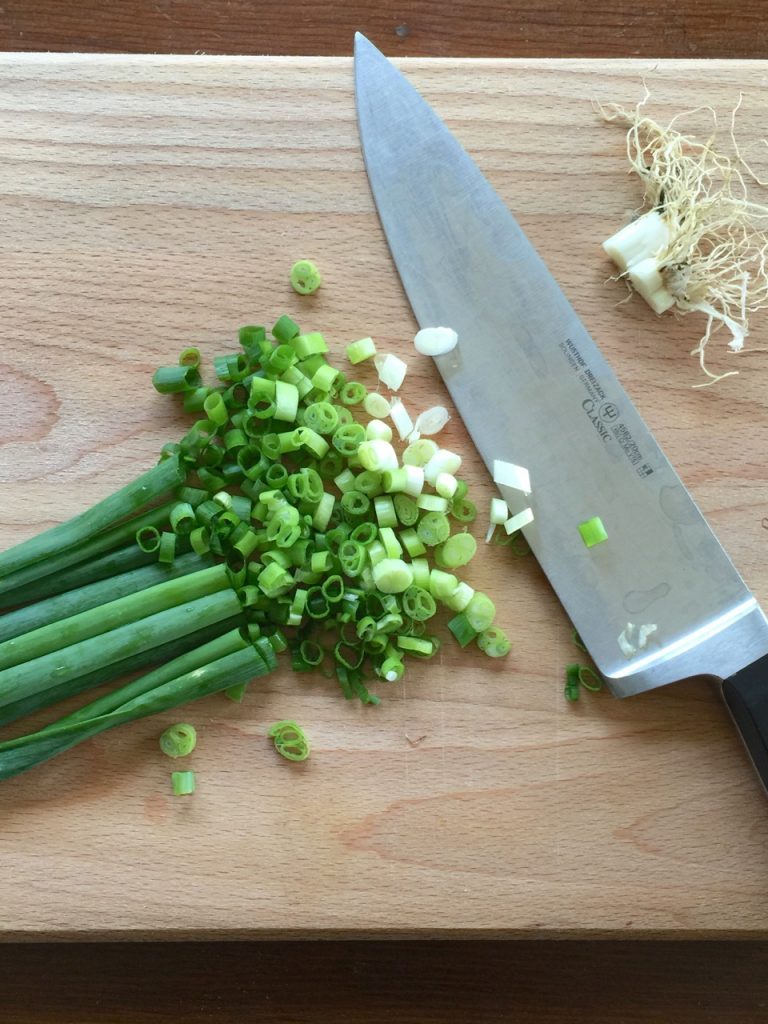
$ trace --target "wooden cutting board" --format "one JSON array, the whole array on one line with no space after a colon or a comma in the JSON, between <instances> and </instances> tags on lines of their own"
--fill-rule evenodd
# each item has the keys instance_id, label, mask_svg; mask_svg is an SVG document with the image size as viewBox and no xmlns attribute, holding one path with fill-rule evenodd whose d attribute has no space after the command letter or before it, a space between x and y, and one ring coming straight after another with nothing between
<instances>
[{"instance_id":1,"label":"wooden cutting board","mask_svg":"<svg viewBox=\"0 0 768 1024\"><path fill-rule=\"evenodd\" d=\"M485 547L466 576L493 594L515 650L502 665L445 644L440 657L409 672L406 684L379 688L386 699L378 709L345 702L332 683L280 671L254 687L241 707L213 697L183 712L200 730L195 798L174 800L156 736L177 714L119 729L0 787L0 929L4 938L356 935L765 935L768 918L768 806L715 691L707 681L691 681L621 703L604 693L568 705L562 694L564 665L577 658L567 618L533 559ZM162 442L180 436L184 420L149 384L153 368L193 342L209 357L231 349L238 324L271 321L283 312L325 332L339 358L346 342L366 334L411 361L404 399L412 412L448 398L432 365L409 348L415 328L376 217L359 150L349 59L3 56L0 60L0 543L10 545L82 509L152 464ZM725 128L741 89L740 138L754 146L764 133L766 63L708 62L410 60L401 64L516 212L757 595L768 607L767 446L768 318L756 316L748 352L728 357L722 337L712 343L712 367L742 372L704 391L691 350L703 325L693 319L658 318L614 281L599 245L640 203L639 185L627 172L622 131L595 116L592 100L636 103L645 77L659 119L705 103L715 107ZM299 766L279 760L264 735L270 722L285 717L301 721L313 740L313 758ZM484 510L492 489L460 422L454 418L443 434L444 445L466 453L465 471ZM316 259L326 280L317 296L300 299L287 286L287 268L300 255ZM690 126L707 132L706 115L693 115Z\"/></svg>"}]
</instances>

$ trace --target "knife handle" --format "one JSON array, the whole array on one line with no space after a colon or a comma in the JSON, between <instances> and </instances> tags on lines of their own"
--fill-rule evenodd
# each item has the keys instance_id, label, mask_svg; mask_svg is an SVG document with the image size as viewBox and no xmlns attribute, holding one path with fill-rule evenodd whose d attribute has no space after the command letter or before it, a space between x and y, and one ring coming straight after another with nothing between
<instances>
[{"instance_id":1,"label":"knife handle","mask_svg":"<svg viewBox=\"0 0 768 1024\"><path fill-rule=\"evenodd\" d=\"M742 737L748 752L765 788L768 792L768 656L767 654L724 681L722 685L723 698Z\"/></svg>"}]
</instances>

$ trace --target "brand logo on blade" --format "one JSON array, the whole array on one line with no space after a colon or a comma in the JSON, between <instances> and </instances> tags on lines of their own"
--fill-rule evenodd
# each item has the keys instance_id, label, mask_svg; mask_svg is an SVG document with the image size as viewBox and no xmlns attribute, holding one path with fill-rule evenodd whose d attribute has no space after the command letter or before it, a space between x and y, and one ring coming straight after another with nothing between
<instances>
[{"instance_id":1,"label":"brand logo on blade","mask_svg":"<svg viewBox=\"0 0 768 1024\"><path fill-rule=\"evenodd\" d=\"M592 398L587 398L582 402L582 406L599 435L606 444L613 439L607 427L601 418L596 402Z\"/></svg>"},{"instance_id":2,"label":"brand logo on blade","mask_svg":"<svg viewBox=\"0 0 768 1024\"><path fill-rule=\"evenodd\" d=\"M617 405L611 402L604 402L600 407L599 412L600 418L606 423L613 423L618 419L620 414Z\"/></svg>"}]
</instances>

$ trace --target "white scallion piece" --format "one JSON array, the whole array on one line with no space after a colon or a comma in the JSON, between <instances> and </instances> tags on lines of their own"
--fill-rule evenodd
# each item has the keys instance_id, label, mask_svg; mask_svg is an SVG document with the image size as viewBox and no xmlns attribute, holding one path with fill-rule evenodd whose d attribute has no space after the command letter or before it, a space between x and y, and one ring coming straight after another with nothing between
<instances>
[{"instance_id":1,"label":"white scallion piece","mask_svg":"<svg viewBox=\"0 0 768 1024\"><path fill-rule=\"evenodd\" d=\"M459 469L462 462L461 457L457 454L445 449L438 449L436 453L431 457L424 467L425 477L426 481L434 486L438 476L442 473L447 473L454 475Z\"/></svg>"},{"instance_id":2,"label":"white scallion piece","mask_svg":"<svg viewBox=\"0 0 768 1024\"><path fill-rule=\"evenodd\" d=\"M366 428L366 440L380 440L390 442L393 435L391 427L382 421L375 419L369 422Z\"/></svg>"},{"instance_id":3,"label":"white scallion piece","mask_svg":"<svg viewBox=\"0 0 768 1024\"><path fill-rule=\"evenodd\" d=\"M414 443L419 440L421 436L419 431L414 430L407 439L409 445Z\"/></svg>"},{"instance_id":4,"label":"white scallion piece","mask_svg":"<svg viewBox=\"0 0 768 1024\"><path fill-rule=\"evenodd\" d=\"M423 468L406 464L402 467L406 470L406 483L403 489L403 493L413 498L418 498L422 493L425 481Z\"/></svg>"},{"instance_id":5,"label":"white scallion piece","mask_svg":"<svg viewBox=\"0 0 768 1024\"><path fill-rule=\"evenodd\" d=\"M513 463L500 460L494 460L493 467L493 481L499 485L506 486L521 492L526 496L531 494L530 477L528 470Z\"/></svg>"},{"instance_id":6,"label":"white scallion piece","mask_svg":"<svg viewBox=\"0 0 768 1024\"><path fill-rule=\"evenodd\" d=\"M422 467L426 466L439 449L436 443L428 439L416 439L404 450L402 458L403 463Z\"/></svg>"},{"instance_id":7,"label":"white scallion piece","mask_svg":"<svg viewBox=\"0 0 768 1024\"><path fill-rule=\"evenodd\" d=\"M377 419L383 419L390 414L390 404L386 397L376 392L372 392L366 395L363 404L364 409L367 414Z\"/></svg>"},{"instance_id":8,"label":"white scallion piece","mask_svg":"<svg viewBox=\"0 0 768 1024\"><path fill-rule=\"evenodd\" d=\"M417 351L422 354L433 357L445 354L457 346L458 336L455 330L445 327L430 327L419 330L414 339L414 344Z\"/></svg>"},{"instance_id":9,"label":"white scallion piece","mask_svg":"<svg viewBox=\"0 0 768 1024\"><path fill-rule=\"evenodd\" d=\"M435 484L435 489L438 495L450 500L456 492L458 485L456 478L450 473L443 472L437 476Z\"/></svg>"},{"instance_id":10,"label":"white scallion piece","mask_svg":"<svg viewBox=\"0 0 768 1024\"><path fill-rule=\"evenodd\" d=\"M436 406L430 408L419 414L416 420L415 427L415 431L422 435L430 436L438 433L443 429L450 419L448 409L442 406Z\"/></svg>"},{"instance_id":11,"label":"white scallion piece","mask_svg":"<svg viewBox=\"0 0 768 1024\"><path fill-rule=\"evenodd\" d=\"M383 355L377 355L374 360L379 379L392 391L397 391L403 383L407 370L407 364L396 356L390 353Z\"/></svg>"},{"instance_id":12,"label":"white scallion piece","mask_svg":"<svg viewBox=\"0 0 768 1024\"><path fill-rule=\"evenodd\" d=\"M620 649L626 658L630 658L646 647L649 638L656 632L658 628L657 624L644 624L640 625L631 623L627 623L627 625L617 639Z\"/></svg>"},{"instance_id":13,"label":"white scallion piece","mask_svg":"<svg viewBox=\"0 0 768 1024\"><path fill-rule=\"evenodd\" d=\"M403 403L399 397L393 400L390 407L390 416L401 440L406 438L414 431L414 424Z\"/></svg>"},{"instance_id":14,"label":"white scallion piece","mask_svg":"<svg viewBox=\"0 0 768 1024\"><path fill-rule=\"evenodd\" d=\"M507 520L509 516L509 509L506 502L500 498L492 498L490 508L490 523L493 525L503 525Z\"/></svg>"},{"instance_id":15,"label":"white scallion piece","mask_svg":"<svg viewBox=\"0 0 768 1024\"><path fill-rule=\"evenodd\" d=\"M490 543L495 533L498 524L490 523L490 524L486 533L485 541L486 545Z\"/></svg>"},{"instance_id":16,"label":"white scallion piece","mask_svg":"<svg viewBox=\"0 0 768 1024\"><path fill-rule=\"evenodd\" d=\"M391 471L398 468L398 459L395 450L390 443L384 440L376 439L363 441L360 445L357 454L361 465L364 469L377 472Z\"/></svg>"},{"instance_id":17,"label":"white scallion piece","mask_svg":"<svg viewBox=\"0 0 768 1024\"><path fill-rule=\"evenodd\" d=\"M505 531L509 535L516 532L533 522L534 518L531 508L527 508L508 519L504 524Z\"/></svg>"},{"instance_id":18,"label":"white scallion piece","mask_svg":"<svg viewBox=\"0 0 768 1024\"><path fill-rule=\"evenodd\" d=\"M445 603L451 609L457 612L463 612L471 601L476 591L465 582L461 581L453 592L447 599Z\"/></svg>"}]
</instances>

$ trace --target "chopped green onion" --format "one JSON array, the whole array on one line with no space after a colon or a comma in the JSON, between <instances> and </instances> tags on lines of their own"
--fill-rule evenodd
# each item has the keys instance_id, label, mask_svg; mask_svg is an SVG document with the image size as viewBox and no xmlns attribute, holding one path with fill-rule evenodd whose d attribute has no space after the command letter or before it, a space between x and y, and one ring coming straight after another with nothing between
<instances>
[{"instance_id":1,"label":"chopped green onion","mask_svg":"<svg viewBox=\"0 0 768 1024\"><path fill-rule=\"evenodd\" d=\"M356 489L356 480L355 476L350 469L345 468L342 473L333 480L339 490L342 494Z\"/></svg>"},{"instance_id":2,"label":"chopped green onion","mask_svg":"<svg viewBox=\"0 0 768 1024\"><path fill-rule=\"evenodd\" d=\"M408 555L412 558L425 554L427 549L418 536L417 532L414 529L410 528L400 531L400 540Z\"/></svg>"},{"instance_id":3,"label":"chopped green onion","mask_svg":"<svg viewBox=\"0 0 768 1024\"><path fill-rule=\"evenodd\" d=\"M348 345L346 349L347 356L350 362L355 365L376 355L376 349L374 341L370 336L359 340Z\"/></svg>"},{"instance_id":4,"label":"chopped green onion","mask_svg":"<svg viewBox=\"0 0 768 1024\"><path fill-rule=\"evenodd\" d=\"M397 518L403 526L412 526L416 524L419 517L420 511L414 500L410 497L401 493L397 493L393 499L393 504Z\"/></svg>"},{"instance_id":5,"label":"chopped green onion","mask_svg":"<svg viewBox=\"0 0 768 1024\"><path fill-rule=\"evenodd\" d=\"M494 525L503 525L509 517L509 510L506 502L500 498L492 498L490 508L490 523Z\"/></svg>"},{"instance_id":6,"label":"chopped green onion","mask_svg":"<svg viewBox=\"0 0 768 1024\"><path fill-rule=\"evenodd\" d=\"M356 488L370 498L379 496L382 492L382 474L371 470L365 470L356 477Z\"/></svg>"},{"instance_id":7,"label":"chopped green onion","mask_svg":"<svg viewBox=\"0 0 768 1024\"><path fill-rule=\"evenodd\" d=\"M454 475L460 467L462 462L461 457L457 454L445 449L438 449L424 466L424 472L426 481L434 486L439 475L443 473Z\"/></svg>"},{"instance_id":8,"label":"chopped green onion","mask_svg":"<svg viewBox=\"0 0 768 1024\"><path fill-rule=\"evenodd\" d=\"M440 473L437 478L435 484L435 489L438 495L450 501L454 497L458 485L455 477L448 473Z\"/></svg>"},{"instance_id":9,"label":"chopped green onion","mask_svg":"<svg viewBox=\"0 0 768 1024\"><path fill-rule=\"evenodd\" d=\"M414 429L414 424L401 399L398 397L391 402L390 416L401 440L411 435Z\"/></svg>"},{"instance_id":10,"label":"chopped green onion","mask_svg":"<svg viewBox=\"0 0 768 1024\"><path fill-rule=\"evenodd\" d=\"M413 584L422 589L430 589L430 578L431 574L428 560L423 557L412 558L411 564L411 568L413 575Z\"/></svg>"},{"instance_id":11,"label":"chopped green onion","mask_svg":"<svg viewBox=\"0 0 768 1024\"><path fill-rule=\"evenodd\" d=\"M448 621L448 628L454 636L458 644L463 648L477 638L478 634L473 628L467 617L464 613L460 613Z\"/></svg>"},{"instance_id":12,"label":"chopped green onion","mask_svg":"<svg viewBox=\"0 0 768 1024\"><path fill-rule=\"evenodd\" d=\"M158 368L153 375L152 382L156 390L161 394L167 394L185 392L196 388L199 384L199 374L196 366L190 365L177 365Z\"/></svg>"},{"instance_id":13,"label":"chopped green onion","mask_svg":"<svg viewBox=\"0 0 768 1024\"><path fill-rule=\"evenodd\" d=\"M181 352L179 356L178 362L180 366L192 367L198 370L201 360L201 353L199 349L195 347L188 347Z\"/></svg>"},{"instance_id":14,"label":"chopped green onion","mask_svg":"<svg viewBox=\"0 0 768 1024\"><path fill-rule=\"evenodd\" d=\"M339 546L338 557L342 570L347 576L354 577L359 576L363 569L367 557L365 548L359 542L347 539Z\"/></svg>"},{"instance_id":15,"label":"chopped green onion","mask_svg":"<svg viewBox=\"0 0 768 1024\"><path fill-rule=\"evenodd\" d=\"M493 465L493 481L500 486L505 486L521 492L526 496L530 495L531 489L529 470L510 462L494 460Z\"/></svg>"},{"instance_id":16,"label":"chopped green onion","mask_svg":"<svg viewBox=\"0 0 768 1024\"><path fill-rule=\"evenodd\" d=\"M197 741L197 734L193 725L186 723L178 723L167 728L161 735L159 741L161 750L169 757L174 758L187 756L195 749Z\"/></svg>"},{"instance_id":17,"label":"chopped green onion","mask_svg":"<svg viewBox=\"0 0 768 1024\"><path fill-rule=\"evenodd\" d=\"M431 640L408 636L397 636L397 646L403 650L414 655L424 657L430 657L434 652L434 646Z\"/></svg>"},{"instance_id":18,"label":"chopped green onion","mask_svg":"<svg viewBox=\"0 0 768 1024\"><path fill-rule=\"evenodd\" d=\"M169 518L172 530L178 534L185 535L189 534L196 525L195 512L191 504L184 502L180 502L172 507Z\"/></svg>"},{"instance_id":19,"label":"chopped green onion","mask_svg":"<svg viewBox=\"0 0 768 1024\"><path fill-rule=\"evenodd\" d=\"M313 262L309 260L299 260L291 266L290 277L290 282L293 289L298 293L302 295L312 294L317 291L321 284L321 277L317 268Z\"/></svg>"},{"instance_id":20,"label":"chopped green onion","mask_svg":"<svg viewBox=\"0 0 768 1024\"><path fill-rule=\"evenodd\" d=\"M403 382L407 371L407 364L398 357L393 354L383 354L375 356L374 361L379 378L391 391L398 391Z\"/></svg>"},{"instance_id":21,"label":"chopped green onion","mask_svg":"<svg viewBox=\"0 0 768 1024\"><path fill-rule=\"evenodd\" d=\"M433 597L437 600L444 602L454 593L458 586L459 582L456 576L441 570L433 569L429 575L428 588Z\"/></svg>"},{"instance_id":22,"label":"chopped green onion","mask_svg":"<svg viewBox=\"0 0 768 1024\"><path fill-rule=\"evenodd\" d=\"M504 631L496 627L491 627L481 632L477 639L477 645L482 652L491 657L497 658L506 656L512 647Z\"/></svg>"},{"instance_id":23,"label":"chopped green onion","mask_svg":"<svg viewBox=\"0 0 768 1024\"><path fill-rule=\"evenodd\" d=\"M321 434L333 434L337 427L339 422L338 414L335 407L327 401L320 401L308 405L304 412L304 425L309 428Z\"/></svg>"},{"instance_id":24,"label":"chopped green onion","mask_svg":"<svg viewBox=\"0 0 768 1024\"><path fill-rule=\"evenodd\" d=\"M334 495L328 492L324 492L313 514L312 523L313 528L318 531L322 531L327 528L334 510L336 499Z\"/></svg>"},{"instance_id":25,"label":"chopped green onion","mask_svg":"<svg viewBox=\"0 0 768 1024\"><path fill-rule=\"evenodd\" d=\"M475 593L474 589L466 583L462 581L458 585L454 591L444 599L443 603L452 610L458 612L464 612L470 603Z\"/></svg>"},{"instance_id":26,"label":"chopped green onion","mask_svg":"<svg viewBox=\"0 0 768 1024\"><path fill-rule=\"evenodd\" d=\"M445 542L450 534L450 525L446 516L440 512L434 511L427 511L417 523L417 533L420 540L429 547L435 547Z\"/></svg>"},{"instance_id":27,"label":"chopped green onion","mask_svg":"<svg viewBox=\"0 0 768 1024\"><path fill-rule=\"evenodd\" d=\"M378 530L375 524L371 522L363 522L355 527L350 535L353 540L357 541L367 547L376 540L378 535Z\"/></svg>"},{"instance_id":28,"label":"chopped green onion","mask_svg":"<svg viewBox=\"0 0 768 1024\"><path fill-rule=\"evenodd\" d=\"M287 422L295 422L298 407L299 397L298 389L293 385L278 379L275 383L275 410L273 415L276 420Z\"/></svg>"},{"instance_id":29,"label":"chopped green onion","mask_svg":"<svg viewBox=\"0 0 768 1024\"><path fill-rule=\"evenodd\" d=\"M490 628L494 620L496 613L496 608L494 602L489 598L487 594L480 592L476 592L465 610L465 614L472 627L476 632L480 633Z\"/></svg>"},{"instance_id":30,"label":"chopped green onion","mask_svg":"<svg viewBox=\"0 0 768 1024\"><path fill-rule=\"evenodd\" d=\"M584 543L589 548L597 545L607 540L608 535L600 517L595 516L590 519L579 524L578 529Z\"/></svg>"},{"instance_id":31,"label":"chopped green onion","mask_svg":"<svg viewBox=\"0 0 768 1024\"><path fill-rule=\"evenodd\" d=\"M419 439L408 445L403 454L403 463L407 465L411 465L422 468L426 467L439 450L436 443L427 439Z\"/></svg>"},{"instance_id":32,"label":"chopped green onion","mask_svg":"<svg viewBox=\"0 0 768 1024\"><path fill-rule=\"evenodd\" d=\"M455 498L450 507L450 512L452 516L460 522L470 522L474 521L477 515L477 509L474 503L465 498Z\"/></svg>"},{"instance_id":33,"label":"chopped green onion","mask_svg":"<svg viewBox=\"0 0 768 1024\"><path fill-rule=\"evenodd\" d=\"M574 702L580 699L580 691L579 674L581 666L577 664L571 664L566 667L566 682L564 688L564 696L568 701Z\"/></svg>"},{"instance_id":34,"label":"chopped green onion","mask_svg":"<svg viewBox=\"0 0 768 1024\"><path fill-rule=\"evenodd\" d=\"M270 727L267 734L274 742L275 748L280 755L289 760L299 762L307 759L310 753L310 745L305 733L294 721L283 720Z\"/></svg>"},{"instance_id":35,"label":"chopped green onion","mask_svg":"<svg viewBox=\"0 0 768 1024\"><path fill-rule=\"evenodd\" d=\"M369 392L364 401L363 406L366 413L374 418L381 419L389 415L391 407L389 402L384 396L377 392Z\"/></svg>"},{"instance_id":36,"label":"chopped green onion","mask_svg":"<svg viewBox=\"0 0 768 1024\"><path fill-rule=\"evenodd\" d=\"M386 550L382 542L378 540L372 540L367 546L368 561L372 567L376 565L386 557Z\"/></svg>"},{"instance_id":37,"label":"chopped green onion","mask_svg":"<svg viewBox=\"0 0 768 1024\"><path fill-rule=\"evenodd\" d=\"M364 469L379 472L397 469L398 461L395 450L388 441L381 439L364 440L356 450Z\"/></svg>"},{"instance_id":38,"label":"chopped green onion","mask_svg":"<svg viewBox=\"0 0 768 1024\"><path fill-rule=\"evenodd\" d=\"M355 525L367 517L370 507L370 499L364 494L357 490L348 490L342 496L340 505L344 521L352 525Z\"/></svg>"},{"instance_id":39,"label":"chopped green onion","mask_svg":"<svg viewBox=\"0 0 768 1024\"><path fill-rule=\"evenodd\" d=\"M380 527L393 527L397 526L398 522L394 503L392 498L386 495L379 495L374 498L374 509L377 522Z\"/></svg>"},{"instance_id":40,"label":"chopped green onion","mask_svg":"<svg viewBox=\"0 0 768 1024\"><path fill-rule=\"evenodd\" d=\"M421 587L412 585L404 592L402 601L403 609L406 615L418 622L426 621L436 613L436 601L429 591Z\"/></svg>"},{"instance_id":41,"label":"chopped green onion","mask_svg":"<svg viewBox=\"0 0 768 1024\"><path fill-rule=\"evenodd\" d=\"M208 394L203 403L203 409L208 419L220 426L226 424L229 418L229 412L222 396L218 391L213 391Z\"/></svg>"},{"instance_id":42,"label":"chopped green onion","mask_svg":"<svg viewBox=\"0 0 768 1024\"><path fill-rule=\"evenodd\" d=\"M347 406L356 405L363 401L367 393L367 390L364 385L358 382L348 382L344 384L339 393L339 397L342 403Z\"/></svg>"},{"instance_id":43,"label":"chopped green onion","mask_svg":"<svg viewBox=\"0 0 768 1024\"><path fill-rule=\"evenodd\" d=\"M377 419L372 419L368 424L366 428L366 440L373 441L382 441L389 442L392 440L393 434L391 427L382 421Z\"/></svg>"},{"instance_id":44,"label":"chopped green onion","mask_svg":"<svg viewBox=\"0 0 768 1024\"><path fill-rule=\"evenodd\" d=\"M578 676L579 682L584 688L592 692L599 692L603 687L604 681L590 666L579 666ZM589 679L594 680L591 683L587 681Z\"/></svg>"},{"instance_id":45,"label":"chopped green onion","mask_svg":"<svg viewBox=\"0 0 768 1024\"><path fill-rule=\"evenodd\" d=\"M417 507L428 512L439 513L444 513L448 511L449 507L449 503L447 499L437 495L421 494L416 500Z\"/></svg>"},{"instance_id":46,"label":"chopped green onion","mask_svg":"<svg viewBox=\"0 0 768 1024\"><path fill-rule=\"evenodd\" d=\"M135 535L135 539L138 546L143 552L150 553L158 551L160 547L161 539L160 531L154 526L145 526L138 530Z\"/></svg>"},{"instance_id":47,"label":"chopped green onion","mask_svg":"<svg viewBox=\"0 0 768 1024\"><path fill-rule=\"evenodd\" d=\"M176 771L171 774L173 796L185 796L194 794L196 790L196 776L194 771Z\"/></svg>"},{"instance_id":48,"label":"chopped green onion","mask_svg":"<svg viewBox=\"0 0 768 1024\"><path fill-rule=\"evenodd\" d=\"M473 536L468 533L456 533L437 549L436 556L440 565L447 569L453 569L467 564L476 554L477 544Z\"/></svg>"},{"instance_id":49,"label":"chopped green onion","mask_svg":"<svg viewBox=\"0 0 768 1024\"><path fill-rule=\"evenodd\" d=\"M160 541L158 551L158 561L163 564L172 564L175 558L176 546L176 535L171 532L163 531L160 536Z\"/></svg>"},{"instance_id":50,"label":"chopped green onion","mask_svg":"<svg viewBox=\"0 0 768 1024\"><path fill-rule=\"evenodd\" d=\"M365 429L358 423L340 424L333 433L332 440L333 447L342 455L348 457L358 452L363 443L365 443Z\"/></svg>"},{"instance_id":51,"label":"chopped green onion","mask_svg":"<svg viewBox=\"0 0 768 1024\"><path fill-rule=\"evenodd\" d=\"M282 315L274 325L272 329L272 335L278 342L282 343L291 342L299 335L300 329L298 325L288 315ZM245 328L245 330L253 332L254 328ZM254 335L250 334L250 339L254 339ZM255 328L256 332L260 331L260 328Z\"/></svg>"},{"instance_id":52,"label":"chopped green onion","mask_svg":"<svg viewBox=\"0 0 768 1024\"><path fill-rule=\"evenodd\" d=\"M373 578L376 586L383 594L392 594L401 593L413 584L413 573L410 567L400 559L385 558L373 567Z\"/></svg>"},{"instance_id":53,"label":"chopped green onion","mask_svg":"<svg viewBox=\"0 0 768 1024\"><path fill-rule=\"evenodd\" d=\"M394 559L399 559L403 552L403 549L396 536L394 530L390 527L382 527L379 531L380 538L385 550L387 558Z\"/></svg>"}]
</instances>

